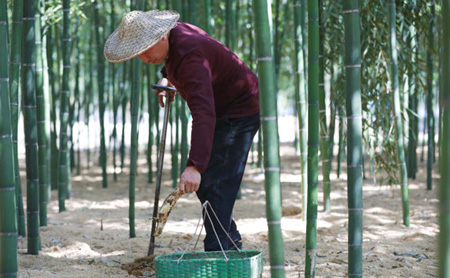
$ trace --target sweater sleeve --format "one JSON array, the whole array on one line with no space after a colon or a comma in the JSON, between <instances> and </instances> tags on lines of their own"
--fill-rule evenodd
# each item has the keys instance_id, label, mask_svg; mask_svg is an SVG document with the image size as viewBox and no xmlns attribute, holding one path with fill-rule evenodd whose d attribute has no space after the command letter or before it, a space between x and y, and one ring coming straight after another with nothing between
<instances>
[{"instance_id":1,"label":"sweater sleeve","mask_svg":"<svg viewBox=\"0 0 450 278\"><path fill-rule=\"evenodd\" d=\"M210 66L207 60L200 53L192 52L185 55L179 65L176 72L175 77L181 85L179 89L185 97L193 119L192 125L191 144L187 166L195 166L201 174L205 171L210 158L212 148L216 118L211 72Z\"/></svg>"}]
</instances>

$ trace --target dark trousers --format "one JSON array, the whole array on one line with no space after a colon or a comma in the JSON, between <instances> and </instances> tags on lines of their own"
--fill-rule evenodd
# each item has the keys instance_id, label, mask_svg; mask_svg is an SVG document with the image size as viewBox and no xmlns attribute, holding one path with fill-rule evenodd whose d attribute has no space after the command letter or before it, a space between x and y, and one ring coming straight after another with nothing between
<instances>
[{"instance_id":1,"label":"dark trousers","mask_svg":"<svg viewBox=\"0 0 450 278\"><path fill-rule=\"evenodd\" d=\"M220 119L216 124L211 156L206 170L202 175L202 180L197 195L202 204L208 200L212 206L222 225L239 248L242 248L241 236L232 217L232 213L235 202L243 176L248 155L254 136L260 125L259 114L247 117ZM221 249L209 219L206 216L204 220L206 232L206 236L204 240L204 245L205 251L216 251ZM222 246L224 250L235 249L234 245L229 239L216 220L213 213L208 209L210 215Z\"/></svg>"}]
</instances>

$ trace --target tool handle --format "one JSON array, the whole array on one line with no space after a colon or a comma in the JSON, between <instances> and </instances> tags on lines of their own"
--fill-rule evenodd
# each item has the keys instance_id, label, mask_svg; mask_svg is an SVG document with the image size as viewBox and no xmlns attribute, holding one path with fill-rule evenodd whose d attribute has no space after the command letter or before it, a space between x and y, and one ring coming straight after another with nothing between
<instances>
[{"instance_id":1,"label":"tool handle","mask_svg":"<svg viewBox=\"0 0 450 278\"><path fill-rule=\"evenodd\" d=\"M172 91L176 92L178 90L174 87L163 86L161 85L153 84L152 87L153 89L158 90L168 91Z\"/></svg>"}]
</instances>

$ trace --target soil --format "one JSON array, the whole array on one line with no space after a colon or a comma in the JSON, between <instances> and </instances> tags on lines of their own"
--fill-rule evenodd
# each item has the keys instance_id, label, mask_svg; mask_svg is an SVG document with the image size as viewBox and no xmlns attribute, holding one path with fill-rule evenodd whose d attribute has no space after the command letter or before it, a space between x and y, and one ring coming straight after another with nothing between
<instances>
[{"instance_id":1,"label":"soil","mask_svg":"<svg viewBox=\"0 0 450 278\"><path fill-rule=\"evenodd\" d=\"M40 228L42 250L38 256L26 255L26 238L19 239L19 277L151 277L155 276L152 264L153 257L146 257L149 240L154 194L154 184L147 183L147 163L142 151L138 161L139 168L136 180L136 237L130 239L128 216L128 169L119 175L116 182L113 178L113 167L108 168L108 188L102 188L101 168L91 165L89 170L83 162L81 175L72 174L72 198L66 201L67 212L58 213L57 192L53 191L48 208L48 226ZM426 178L425 165L421 164L416 180L410 180L409 189L411 225L406 228L402 223L401 188L375 185L366 164L367 178L364 182L364 194L363 265L365 277L437 277L437 258L435 242L438 232L436 179L433 190L426 190ZM319 192L316 277L347 277L347 217L346 164L342 163L343 173L337 178L335 161L332 174L331 213L323 212L321 187ZM300 167L299 159L291 145L281 145L282 171L281 175L283 214L281 222L283 233L286 277L304 277L306 222L301 218ZM264 264L263 277L270 277L267 221L265 215L265 193L264 176L260 169L248 165L242 185L242 199L236 201L234 216L243 238L244 250L263 250ZM191 251L196 240L193 236L199 220L201 209L199 201L193 193L182 197L174 208L161 236L156 239L155 255L182 252L192 240ZM170 154L166 153L160 201L172 191L172 182L170 178ZM24 194L26 189L25 174L23 168L21 172ZM195 251L202 251L201 237Z\"/></svg>"}]
</instances>

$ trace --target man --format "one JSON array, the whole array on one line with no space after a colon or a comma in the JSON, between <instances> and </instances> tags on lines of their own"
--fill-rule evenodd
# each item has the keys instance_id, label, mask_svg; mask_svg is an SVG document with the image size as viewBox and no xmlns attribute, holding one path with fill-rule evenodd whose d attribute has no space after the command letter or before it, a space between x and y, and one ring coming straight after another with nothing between
<instances>
[{"instance_id":1,"label":"man","mask_svg":"<svg viewBox=\"0 0 450 278\"><path fill-rule=\"evenodd\" d=\"M221 223L232 241L228 237L214 218L212 212L213 225L205 218L206 236L204 242L205 251L228 250L242 247L241 237L232 218L232 212L243 175L248 154L253 138L259 127L259 110L258 81L256 76L238 57L222 44L197 27L186 23L178 22L179 14L173 11L160 11L155 10L147 12L133 11L125 15L119 28L109 37L104 50L106 59L111 62L121 62L137 57L146 63L158 64L165 63L162 72L163 78L159 81L160 85L176 87L180 95L187 103L192 115L192 128L191 145L187 166L181 176L179 184L180 189L187 193L195 192L202 204L207 200L211 204ZM158 91L161 106L164 106L162 99L165 95ZM173 101L172 94L169 101Z\"/></svg>"}]
</instances>

